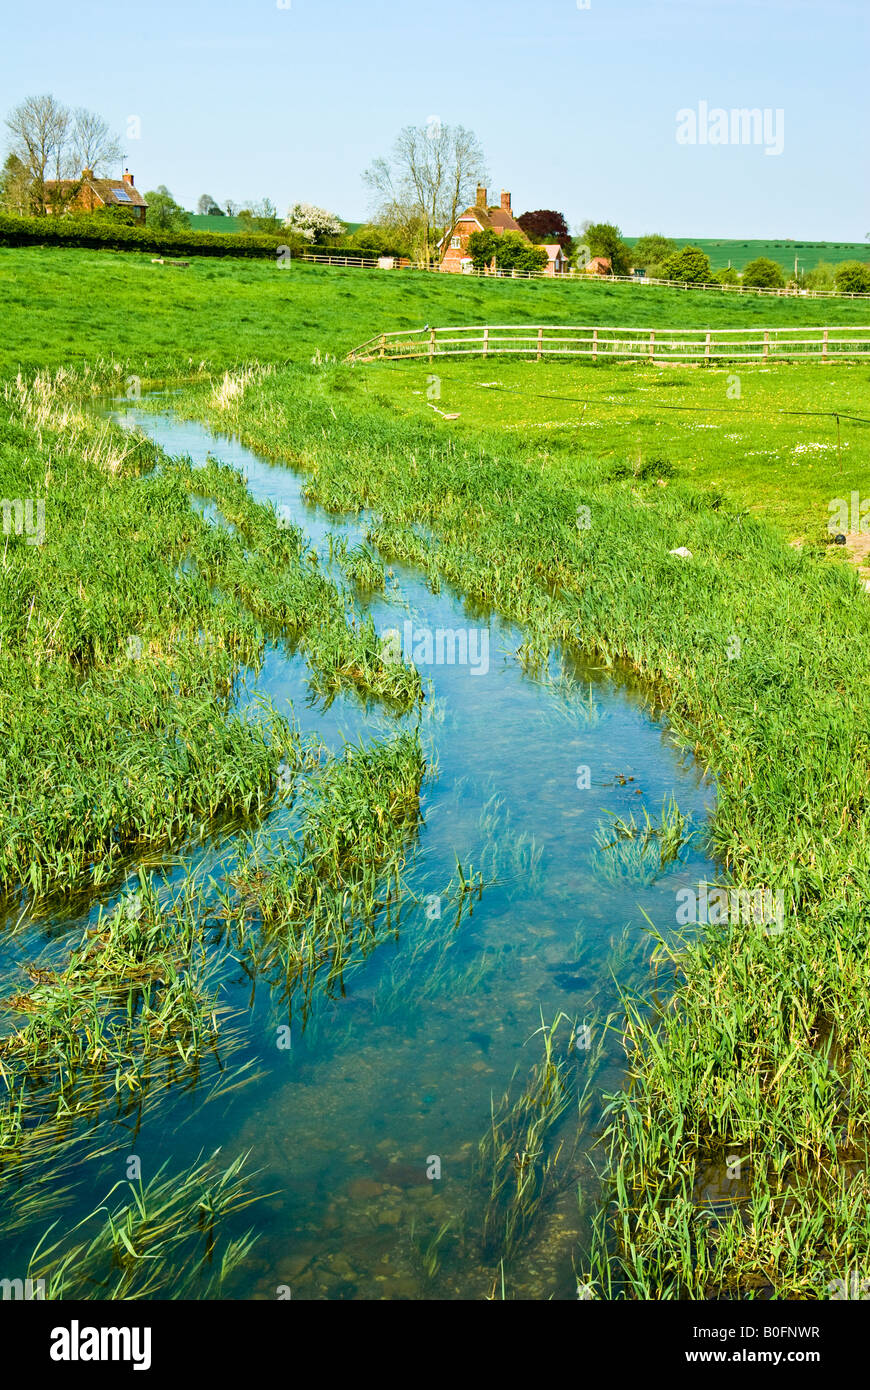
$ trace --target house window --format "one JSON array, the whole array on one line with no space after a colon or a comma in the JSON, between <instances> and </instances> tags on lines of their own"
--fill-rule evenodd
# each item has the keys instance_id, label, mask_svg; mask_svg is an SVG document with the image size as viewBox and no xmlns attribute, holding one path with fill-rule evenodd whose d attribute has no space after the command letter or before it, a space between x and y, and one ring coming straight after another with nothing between
<instances>
[{"instance_id":1,"label":"house window","mask_svg":"<svg viewBox=\"0 0 870 1390\"><path fill-rule=\"evenodd\" d=\"M459 249L461 246L461 238L458 236L454 236L451 241L451 249Z\"/></svg>"}]
</instances>

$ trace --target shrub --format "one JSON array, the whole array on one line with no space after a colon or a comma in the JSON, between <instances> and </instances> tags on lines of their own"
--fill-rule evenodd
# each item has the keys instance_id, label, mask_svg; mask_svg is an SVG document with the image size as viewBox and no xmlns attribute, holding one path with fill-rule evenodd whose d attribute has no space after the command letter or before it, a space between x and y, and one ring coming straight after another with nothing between
<instances>
[{"instance_id":1,"label":"shrub","mask_svg":"<svg viewBox=\"0 0 870 1390\"><path fill-rule=\"evenodd\" d=\"M729 285L735 285L740 283L740 277L738 273L734 268L730 267L720 269L715 272L713 278L715 283Z\"/></svg>"},{"instance_id":2,"label":"shrub","mask_svg":"<svg viewBox=\"0 0 870 1390\"><path fill-rule=\"evenodd\" d=\"M841 293L870 293L870 265L857 261L847 261L840 264L835 270L834 277L837 290Z\"/></svg>"},{"instance_id":3,"label":"shrub","mask_svg":"<svg viewBox=\"0 0 870 1390\"><path fill-rule=\"evenodd\" d=\"M34 218L11 215L0 216L0 245L11 246L46 245L147 252L174 255L202 255L252 257L274 256L279 245L291 243L287 233L254 235L214 233L177 229L164 231L155 228L125 225L119 218L96 215Z\"/></svg>"},{"instance_id":4,"label":"shrub","mask_svg":"<svg viewBox=\"0 0 870 1390\"><path fill-rule=\"evenodd\" d=\"M675 241L660 234L647 234L637 239L632 249L632 253L634 265L644 267L650 275L650 266L660 267L667 258L677 252L678 248Z\"/></svg>"},{"instance_id":5,"label":"shrub","mask_svg":"<svg viewBox=\"0 0 870 1390\"><path fill-rule=\"evenodd\" d=\"M305 203L297 203L288 212L284 224L289 230L298 232L310 242L320 241L327 237L340 237L344 229L339 218L327 210L317 206Z\"/></svg>"},{"instance_id":6,"label":"shrub","mask_svg":"<svg viewBox=\"0 0 870 1390\"><path fill-rule=\"evenodd\" d=\"M835 268L832 263L821 261L804 275L804 282L807 288L818 290L833 290L835 286Z\"/></svg>"},{"instance_id":7,"label":"shrub","mask_svg":"<svg viewBox=\"0 0 870 1390\"><path fill-rule=\"evenodd\" d=\"M469 237L468 250L476 269L485 269L495 259L497 268L530 271L540 270L547 262L547 253L542 247L530 245L521 233L508 232L501 236L490 230L474 233Z\"/></svg>"},{"instance_id":8,"label":"shrub","mask_svg":"<svg viewBox=\"0 0 870 1390\"><path fill-rule=\"evenodd\" d=\"M759 257L745 265L743 273L743 284L750 287L769 288L784 288L785 281L782 269L776 261L763 257Z\"/></svg>"},{"instance_id":9,"label":"shrub","mask_svg":"<svg viewBox=\"0 0 870 1390\"><path fill-rule=\"evenodd\" d=\"M712 273L709 258L701 249L687 244L679 251L667 258L663 267L665 274L664 278L690 284L698 284L711 283Z\"/></svg>"}]
</instances>

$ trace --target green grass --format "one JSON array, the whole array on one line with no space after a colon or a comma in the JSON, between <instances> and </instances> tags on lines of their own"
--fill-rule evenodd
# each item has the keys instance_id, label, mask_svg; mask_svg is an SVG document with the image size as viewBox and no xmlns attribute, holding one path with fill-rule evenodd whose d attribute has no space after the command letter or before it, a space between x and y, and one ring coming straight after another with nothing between
<instances>
[{"instance_id":1,"label":"green grass","mask_svg":"<svg viewBox=\"0 0 870 1390\"><path fill-rule=\"evenodd\" d=\"M870 323L870 305L861 301L770 299L756 295L736 304L735 297L629 285L552 284L545 281L483 281L415 272L368 271L320 267L297 262L282 271L275 263L192 258L187 270L155 265L147 255L52 248L0 249L0 303L5 329L0 350L0 377L16 371L95 362L98 358L136 359L130 370L141 376L182 375L196 370L203 361L214 369L255 358L262 363L305 362L317 351L340 355L379 332L435 325L549 322L632 327L841 325Z\"/></svg>"},{"instance_id":2,"label":"green grass","mask_svg":"<svg viewBox=\"0 0 870 1390\"><path fill-rule=\"evenodd\" d=\"M639 362L593 366L586 362L517 362L507 358L488 361L398 362L356 367L355 383L364 393L411 423L437 418L426 401L433 372L440 382L439 408L460 417L437 427L457 437L488 435L490 440L529 441L535 455L547 454L561 470L576 460L578 479L593 463L601 479L660 479L668 487L685 482L724 496L736 511L749 511L780 526L789 535L815 540L824 538L831 499L845 497L867 477L862 460L870 440L870 427L846 416L870 418L870 371L867 364L732 364L710 367L658 367Z\"/></svg>"},{"instance_id":3,"label":"green grass","mask_svg":"<svg viewBox=\"0 0 870 1390\"><path fill-rule=\"evenodd\" d=\"M46 497L44 545L31 545L24 534L4 538L7 561L0 572L0 762L5 792L0 819L0 890L39 896L61 888L106 882L125 854L149 844L183 841L216 815L259 816L270 806L276 789L279 761L297 762L300 745L290 721L263 705L259 721L231 713L233 685L243 668L259 666L267 640L277 639L307 655L312 689L326 698L347 687L406 710L422 695L418 673L400 662L385 661L377 632L320 568L297 528L281 526L273 508L254 503L237 472L214 462L201 469L166 459L145 438L96 422L72 403L62 387L40 378L29 386L10 385L0 406L0 487L4 496ZM212 501L234 530L211 525L193 509L191 495Z\"/></svg>"}]
</instances>

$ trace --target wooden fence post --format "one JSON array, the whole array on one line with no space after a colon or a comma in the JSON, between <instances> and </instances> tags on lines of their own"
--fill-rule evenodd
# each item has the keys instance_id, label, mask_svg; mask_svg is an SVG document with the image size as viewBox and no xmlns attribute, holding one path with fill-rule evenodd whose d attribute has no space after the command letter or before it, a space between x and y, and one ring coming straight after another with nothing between
<instances>
[{"instance_id":1,"label":"wooden fence post","mask_svg":"<svg viewBox=\"0 0 870 1390\"><path fill-rule=\"evenodd\" d=\"M707 330L705 342L705 365L708 365L710 360L711 342L711 332Z\"/></svg>"},{"instance_id":2,"label":"wooden fence post","mask_svg":"<svg viewBox=\"0 0 870 1390\"><path fill-rule=\"evenodd\" d=\"M598 344L598 330L596 326L592 332L592 358L594 362L597 358Z\"/></svg>"},{"instance_id":3,"label":"wooden fence post","mask_svg":"<svg viewBox=\"0 0 870 1390\"><path fill-rule=\"evenodd\" d=\"M537 345L537 356L536 360L540 361L542 357L542 350L543 328L542 326L538 328Z\"/></svg>"},{"instance_id":4,"label":"wooden fence post","mask_svg":"<svg viewBox=\"0 0 870 1390\"><path fill-rule=\"evenodd\" d=\"M382 359L385 354L385 334L382 334L380 341L380 350L379 355Z\"/></svg>"},{"instance_id":5,"label":"wooden fence post","mask_svg":"<svg viewBox=\"0 0 870 1390\"><path fill-rule=\"evenodd\" d=\"M488 357L489 331L488 326L483 329L483 356Z\"/></svg>"},{"instance_id":6,"label":"wooden fence post","mask_svg":"<svg viewBox=\"0 0 870 1390\"><path fill-rule=\"evenodd\" d=\"M434 328L430 330L429 353L429 359L430 363L433 361L435 353L436 331Z\"/></svg>"},{"instance_id":7,"label":"wooden fence post","mask_svg":"<svg viewBox=\"0 0 870 1390\"><path fill-rule=\"evenodd\" d=\"M826 326L823 331L822 350L822 362L827 361L828 345L828 334L829 330Z\"/></svg>"},{"instance_id":8,"label":"wooden fence post","mask_svg":"<svg viewBox=\"0 0 870 1390\"><path fill-rule=\"evenodd\" d=\"M655 332L653 329L650 333L649 347L650 353L650 361L654 363L655 341Z\"/></svg>"},{"instance_id":9,"label":"wooden fence post","mask_svg":"<svg viewBox=\"0 0 870 1390\"><path fill-rule=\"evenodd\" d=\"M762 359L766 361L769 356L769 347L770 339L769 330L764 330L764 344L763 348Z\"/></svg>"}]
</instances>

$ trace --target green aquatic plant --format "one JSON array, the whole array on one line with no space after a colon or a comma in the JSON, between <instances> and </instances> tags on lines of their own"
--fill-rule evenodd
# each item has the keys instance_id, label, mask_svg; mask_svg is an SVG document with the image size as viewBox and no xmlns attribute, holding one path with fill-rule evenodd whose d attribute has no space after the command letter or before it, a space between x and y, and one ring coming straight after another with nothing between
<instances>
[{"instance_id":1,"label":"green aquatic plant","mask_svg":"<svg viewBox=\"0 0 870 1390\"><path fill-rule=\"evenodd\" d=\"M217 1163L219 1150L180 1173L169 1172L165 1162L149 1181L116 1183L96 1209L69 1230L59 1234L52 1225L35 1248L28 1267L28 1278L45 1281L45 1297L52 1300L181 1299L220 1298L225 1282L247 1259L256 1239L251 1231L237 1238L222 1237L221 1225L256 1200L246 1185L244 1170L249 1155L242 1154L221 1171Z\"/></svg>"},{"instance_id":2,"label":"green aquatic plant","mask_svg":"<svg viewBox=\"0 0 870 1390\"><path fill-rule=\"evenodd\" d=\"M601 823L593 835L596 850L592 858L593 867L606 878L612 881L628 880L647 886L655 881L669 865L679 861L680 853L690 842L694 834L689 828L688 818L680 811L674 800L665 799L659 823L654 822L643 807L644 824L639 826L632 812L626 817L612 815L609 822Z\"/></svg>"}]
</instances>

